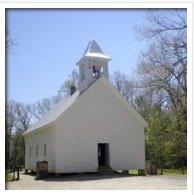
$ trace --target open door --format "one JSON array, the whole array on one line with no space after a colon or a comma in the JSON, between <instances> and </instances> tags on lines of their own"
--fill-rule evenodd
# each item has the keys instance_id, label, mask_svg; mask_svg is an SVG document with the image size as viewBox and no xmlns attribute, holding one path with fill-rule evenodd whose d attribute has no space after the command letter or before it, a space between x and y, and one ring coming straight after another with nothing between
<instances>
[{"instance_id":1,"label":"open door","mask_svg":"<svg viewBox=\"0 0 194 195\"><path fill-rule=\"evenodd\" d=\"M99 143L98 146L98 165L99 167L104 166L109 166L109 144L105 143Z\"/></svg>"}]
</instances>

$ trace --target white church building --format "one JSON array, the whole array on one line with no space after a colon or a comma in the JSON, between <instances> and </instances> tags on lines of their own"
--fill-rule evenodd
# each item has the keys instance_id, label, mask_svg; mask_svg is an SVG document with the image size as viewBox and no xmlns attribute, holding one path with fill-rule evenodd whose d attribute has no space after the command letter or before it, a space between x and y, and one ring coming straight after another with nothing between
<instances>
[{"instance_id":1,"label":"white church building","mask_svg":"<svg viewBox=\"0 0 194 195\"><path fill-rule=\"evenodd\" d=\"M108 62L112 59L105 54L93 39L89 43L82 57L77 64L79 67L79 87L77 91L67 98L65 98L58 102L51 111L50 111L29 129L24 133L25 145L25 170L36 171L36 162L40 160L46 160L48 163L48 171L51 173L69 173L96 172L105 167L114 170L145 169L145 157L144 134L144 130L147 125L144 120L135 110L116 90L109 81Z\"/></svg>"}]
</instances>

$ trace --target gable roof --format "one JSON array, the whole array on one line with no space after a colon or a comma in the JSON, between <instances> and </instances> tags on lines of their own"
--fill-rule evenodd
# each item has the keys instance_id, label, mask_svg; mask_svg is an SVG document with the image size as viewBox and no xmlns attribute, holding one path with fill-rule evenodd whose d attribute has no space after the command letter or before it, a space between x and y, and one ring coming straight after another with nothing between
<instances>
[{"instance_id":1,"label":"gable roof","mask_svg":"<svg viewBox=\"0 0 194 195\"><path fill-rule=\"evenodd\" d=\"M47 126L52 123L64 112L75 102L79 95L79 90L72 95L72 96L65 98L62 99L49 111L37 122L30 127L24 134L24 135L29 133L37 129L39 129L43 127Z\"/></svg>"},{"instance_id":2,"label":"gable roof","mask_svg":"<svg viewBox=\"0 0 194 195\"><path fill-rule=\"evenodd\" d=\"M108 60L112 60L111 59L109 56L105 55L101 48L100 47L95 40L91 40L88 44L87 47L84 52L82 58L76 63L79 64L82 59L88 57L94 57Z\"/></svg>"},{"instance_id":3,"label":"gable roof","mask_svg":"<svg viewBox=\"0 0 194 195\"><path fill-rule=\"evenodd\" d=\"M76 92L71 96L67 98L64 98L58 102L55 106L36 123L25 132L24 135L32 132L36 130L44 127L49 125L56 121L56 120L62 113L66 112L69 107L77 100L83 95L87 95L87 91L95 85L96 85L100 82L103 82L108 89L112 91L114 95L118 97L119 100L123 102L123 103L129 110L136 119L141 123L143 127L147 127L147 123L146 122L136 110L131 106L119 93L104 76L102 76L87 89L84 93L80 94L79 91Z\"/></svg>"}]
</instances>

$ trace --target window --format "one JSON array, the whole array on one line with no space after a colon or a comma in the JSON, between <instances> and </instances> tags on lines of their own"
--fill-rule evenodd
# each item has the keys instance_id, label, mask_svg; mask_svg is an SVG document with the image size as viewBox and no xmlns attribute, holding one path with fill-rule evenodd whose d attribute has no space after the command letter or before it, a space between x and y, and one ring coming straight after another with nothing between
<instances>
[{"instance_id":1,"label":"window","mask_svg":"<svg viewBox=\"0 0 194 195\"><path fill-rule=\"evenodd\" d=\"M47 152L46 149L46 144L44 144L44 155L45 157Z\"/></svg>"},{"instance_id":2,"label":"window","mask_svg":"<svg viewBox=\"0 0 194 195\"><path fill-rule=\"evenodd\" d=\"M84 80L85 76L85 66L83 66L82 73L82 82Z\"/></svg>"},{"instance_id":3,"label":"window","mask_svg":"<svg viewBox=\"0 0 194 195\"><path fill-rule=\"evenodd\" d=\"M89 60L89 69L91 69L91 60Z\"/></svg>"},{"instance_id":4,"label":"window","mask_svg":"<svg viewBox=\"0 0 194 195\"><path fill-rule=\"evenodd\" d=\"M31 145L29 148L29 157L31 157Z\"/></svg>"},{"instance_id":5,"label":"window","mask_svg":"<svg viewBox=\"0 0 194 195\"><path fill-rule=\"evenodd\" d=\"M38 156L38 144L36 147L36 156Z\"/></svg>"}]
</instances>

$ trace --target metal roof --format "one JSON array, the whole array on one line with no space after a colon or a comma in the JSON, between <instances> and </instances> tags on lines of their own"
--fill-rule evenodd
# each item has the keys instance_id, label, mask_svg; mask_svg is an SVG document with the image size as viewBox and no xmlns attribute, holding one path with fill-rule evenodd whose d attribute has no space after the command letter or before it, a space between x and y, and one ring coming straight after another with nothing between
<instances>
[{"instance_id":1,"label":"metal roof","mask_svg":"<svg viewBox=\"0 0 194 195\"><path fill-rule=\"evenodd\" d=\"M72 95L72 96L65 98L62 99L48 112L37 122L30 127L24 134L24 135L29 133L35 130L48 125L55 121L58 117L70 107L76 100L79 95L79 90Z\"/></svg>"},{"instance_id":2,"label":"metal roof","mask_svg":"<svg viewBox=\"0 0 194 195\"><path fill-rule=\"evenodd\" d=\"M79 64L79 63L83 58L88 57L94 57L104 59L111 60L111 58L109 56L105 55L101 48L100 47L95 40L91 40L88 44L87 47L84 52L82 58L76 63Z\"/></svg>"},{"instance_id":3,"label":"metal roof","mask_svg":"<svg viewBox=\"0 0 194 195\"><path fill-rule=\"evenodd\" d=\"M83 55L85 55L87 53L99 53L104 54L104 53L95 40L91 40L88 44L88 45Z\"/></svg>"}]
</instances>

